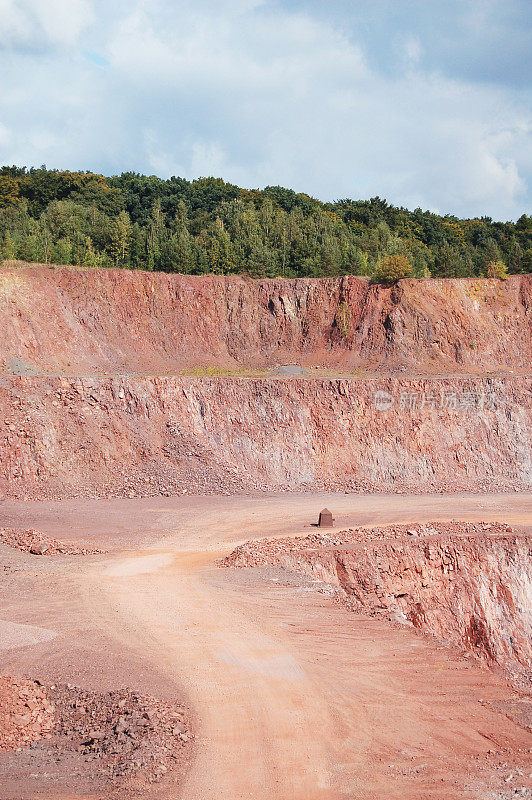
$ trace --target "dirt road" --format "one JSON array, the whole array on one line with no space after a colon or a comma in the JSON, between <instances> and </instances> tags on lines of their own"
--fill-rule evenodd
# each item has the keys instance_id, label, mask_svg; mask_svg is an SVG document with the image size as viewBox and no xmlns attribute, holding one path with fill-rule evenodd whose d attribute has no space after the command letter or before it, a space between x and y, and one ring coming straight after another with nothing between
<instances>
[{"instance_id":1,"label":"dirt road","mask_svg":"<svg viewBox=\"0 0 532 800\"><path fill-rule=\"evenodd\" d=\"M117 674L186 694L196 716L196 756L183 786L162 783L152 797L198 800L296 800L493 798L512 797L515 788L528 786L522 767L531 736L493 706L513 695L505 682L470 661L405 627L351 613L307 583L271 572L219 570L215 560L241 542L254 537L306 535L324 504L335 511L338 527L445 519L502 520L520 527L532 524L532 494L509 495L409 496L291 495L254 498L168 498L147 500L1 504L0 525L30 525L58 538L111 545L116 549L105 556L45 561L17 553L19 569L33 575L34 590L4 606L2 620L53 629L58 635L35 648L11 647L6 663L11 669L74 664L72 630L88 642L108 641L121 660ZM47 607L38 599L51 589L64 592ZM91 681L90 664L85 664L84 680ZM93 672L98 673L99 656L94 654ZM59 580L67 567L69 580Z\"/></svg>"}]
</instances>

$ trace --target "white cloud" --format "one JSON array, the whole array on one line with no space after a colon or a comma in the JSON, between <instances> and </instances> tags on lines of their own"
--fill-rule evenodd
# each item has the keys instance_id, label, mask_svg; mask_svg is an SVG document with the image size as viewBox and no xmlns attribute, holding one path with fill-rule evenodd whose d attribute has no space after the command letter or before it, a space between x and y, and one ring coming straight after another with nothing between
<instances>
[{"instance_id":1,"label":"white cloud","mask_svg":"<svg viewBox=\"0 0 532 800\"><path fill-rule=\"evenodd\" d=\"M526 177L530 164L529 118L521 96L493 86L424 72L424 41L413 35L402 40L402 63L392 75L374 67L361 39L353 42L345 32L310 15L287 10L269 0L204 0L117 2L117 18L105 17L104 4L97 0L99 40L90 45L110 63L99 69L73 54L11 59L9 89L0 96L0 119L12 133L9 142L0 135L0 161L108 171L134 170L191 177L213 173L245 186L281 184L327 199L344 196L367 197L378 194L397 204L435 208L466 215L519 216L525 209ZM35 10L37 6L48 9L46 36L72 41L90 21L90 6L79 0L77 23L64 30L51 24L63 3L23 0L16 5L43 32L46 26ZM17 19L12 1L0 0L0 7L12 9L7 22L0 23L0 42L8 25L14 42Z\"/></svg>"},{"instance_id":2,"label":"white cloud","mask_svg":"<svg viewBox=\"0 0 532 800\"><path fill-rule=\"evenodd\" d=\"M258 17L252 13L227 14L227 7L206 13L181 6L179 13L169 12L172 23L165 26L162 20L142 3L120 23L109 44L109 55L113 66L124 75L147 84L180 90L193 89L230 91L235 85L240 90L262 91L299 89L324 75L334 77L338 61L342 72L347 69L352 77L360 76L366 70L361 49L349 44L342 35L302 15L279 12Z\"/></svg>"},{"instance_id":3,"label":"white cloud","mask_svg":"<svg viewBox=\"0 0 532 800\"><path fill-rule=\"evenodd\" d=\"M422 57L423 49L419 38L415 36L409 36L403 43L403 51L405 63L407 67L414 67L418 65Z\"/></svg>"},{"instance_id":4,"label":"white cloud","mask_svg":"<svg viewBox=\"0 0 532 800\"><path fill-rule=\"evenodd\" d=\"M93 21L93 11L89 0L0 0L0 45L4 47L29 47L40 48L51 45L71 46L75 44L81 33Z\"/></svg>"},{"instance_id":5,"label":"white cloud","mask_svg":"<svg viewBox=\"0 0 532 800\"><path fill-rule=\"evenodd\" d=\"M6 126L0 123L0 147L7 146L11 140L11 136L9 131Z\"/></svg>"},{"instance_id":6,"label":"white cloud","mask_svg":"<svg viewBox=\"0 0 532 800\"><path fill-rule=\"evenodd\" d=\"M184 161L177 161L172 153L165 149L159 140L157 134L154 130L149 129L144 131L144 139L147 151L150 170L154 174L167 176L191 174L197 177L214 176L223 176L236 167L228 165L226 154L218 141L190 140L183 149Z\"/></svg>"}]
</instances>

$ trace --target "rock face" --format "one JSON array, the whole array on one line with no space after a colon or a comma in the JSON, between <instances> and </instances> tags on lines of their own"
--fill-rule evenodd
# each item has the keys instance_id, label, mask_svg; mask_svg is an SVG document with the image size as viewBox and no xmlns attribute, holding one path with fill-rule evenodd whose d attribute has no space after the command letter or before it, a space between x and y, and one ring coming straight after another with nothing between
<instances>
[{"instance_id":1,"label":"rock face","mask_svg":"<svg viewBox=\"0 0 532 800\"><path fill-rule=\"evenodd\" d=\"M391 529L355 530L340 533L313 535L305 539L252 542L240 547L223 562L225 566L247 567L278 565L334 586L351 608L372 613L387 611L440 639L470 650L489 666L501 666L520 685L530 684L532 661L532 537L512 532L508 526L497 524L435 523L428 526L397 526Z\"/></svg>"},{"instance_id":2,"label":"rock face","mask_svg":"<svg viewBox=\"0 0 532 800\"><path fill-rule=\"evenodd\" d=\"M313 488L394 491L527 489L532 484L530 378L412 380L389 378L366 380L143 378L134 379L5 377L0 385L0 493L5 496L40 497L119 494L129 496L181 491L216 492L256 489L300 489Z\"/></svg>"},{"instance_id":3,"label":"rock face","mask_svg":"<svg viewBox=\"0 0 532 800\"><path fill-rule=\"evenodd\" d=\"M513 276L505 282L485 279L402 281L394 287L370 285L366 279L351 277L329 279L253 280L235 276L182 276L118 270L88 270L20 265L14 268L0 267L0 327L2 338L0 368L18 374L171 373L189 367L263 368L293 363L303 366L320 366L350 371L360 368L378 372L406 369L416 374L481 373L528 370L532 359L532 276Z\"/></svg>"},{"instance_id":4,"label":"rock face","mask_svg":"<svg viewBox=\"0 0 532 800\"><path fill-rule=\"evenodd\" d=\"M235 276L191 276L22 266L0 268L0 496L37 497L84 495L148 495L163 492L228 492L252 489L472 490L528 488L532 482L530 393L532 382L525 374L532 362L532 276L515 276L508 280L404 281L393 287L375 286L360 278L255 281ZM203 365L235 370L271 368L269 377L188 378L174 373ZM319 366L324 372L365 369L381 378L322 379L304 369ZM433 377L406 379L414 373Z\"/></svg>"}]
</instances>

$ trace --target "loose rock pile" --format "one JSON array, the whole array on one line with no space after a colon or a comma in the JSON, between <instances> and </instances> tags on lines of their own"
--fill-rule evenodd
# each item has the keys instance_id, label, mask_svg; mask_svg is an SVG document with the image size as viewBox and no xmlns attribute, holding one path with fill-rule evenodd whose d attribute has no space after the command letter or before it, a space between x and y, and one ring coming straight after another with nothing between
<instances>
[{"instance_id":1,"label":"loose rock pile","mask_svg":"<svg viewBox=\"0 0 532 800\"><path fill-rule=\"evenodd\" d=\"M100 693L85 691L69 684L44 687L40 682L0 675L0 750L14 750L30 746L47 750L55 761L68 753L78 753L91 763L91 772L95 778L118 780L134 777L150 784L159 780L173 767L192 738L187 726L185 709L179 705L171 705L127 689Z\"/></svg>"},{"instance_id":2,"label":"loose rock pile","mask_svg":"<svg viewBox=\"0 0 532 800\"><path fill-rule=\"evenodd\" d=\"M38 682L5 676L0 676L0 750L13 749L26 746L37 739L45 737L49 738L55 721L54 707L48 698L45 690Z\"/></svg>"},{"instance_id":3,"label":"loose rock pile","mask_svg":"<svg viewBox=\"0 0 532 800\"><path fill-rule=\"evenodd\" d=\"M192 738L187 728L185 710L180 705L173 706L126 689L101 694L84 691L74 686L51 686L49 693L55 705L58 720L49 745L60 751L76 750L89 758L99 762L98 769L115 779L142 772L142 779L152 782L159 780L170 768L182 749Z\"/></svg>"},{"instance_id":4,"label":"loose rock pile","mask_svg":"<svg viewBox=\"0 0 532 800\"><path fill-rule=\"evenodd\" d=\"M95 549L83 548L61 542L53 538L49 537L34 529L0 529L0 542L5 545L35 555L55 555L59 554L70 555L83 555L103 553L103 550Z\"/></svg>"}]
</instances>

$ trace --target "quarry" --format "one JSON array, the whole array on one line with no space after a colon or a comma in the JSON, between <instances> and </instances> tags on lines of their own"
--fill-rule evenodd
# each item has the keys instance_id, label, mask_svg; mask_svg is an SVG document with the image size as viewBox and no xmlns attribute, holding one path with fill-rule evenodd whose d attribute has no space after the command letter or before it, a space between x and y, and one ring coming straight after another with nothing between
<instances>
[{"instance_id":1,"label":"quarry","mask_svg":"<svg viewBox=\"0 0 532 800\"><path fill-rule=\"evenodd\" d=\"M136 270L72 268L10 261L0 266L0 547L2 570L0 629L0 796L4 800L186 798L190 800L502 800L532 796L532 407L532 277L403 280L388 285L353 276L337 278L255 279L234 275L175 275Z\"/></svg>"}]
</instances>

